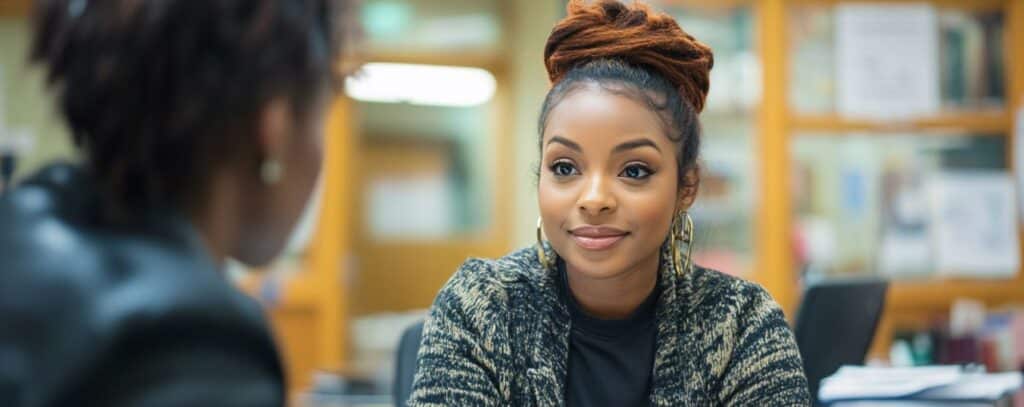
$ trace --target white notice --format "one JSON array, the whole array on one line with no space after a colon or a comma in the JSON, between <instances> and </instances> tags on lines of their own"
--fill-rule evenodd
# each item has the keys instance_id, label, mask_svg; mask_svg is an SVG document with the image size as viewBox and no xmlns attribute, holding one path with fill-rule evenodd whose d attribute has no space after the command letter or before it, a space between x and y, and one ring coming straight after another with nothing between
<instances>
[{"instance_id":1,"label":"white notice","mask_svg":"<svg viewBox=\"0 0 1024 407\"><path fill-rule=\"evenodd\" d=\"M841 4L836 7L836 25L835 34L837 105L838 113L849 118L892 120L902 120L934 114L940 107L938 60L938 32L936 10L928 4L895 4L891 5Z\"/></svg>"},{"instance_id":2,"label":"white notice","mask_svg":"<svg viewBox=\"0 0 1024 407\"><path fill-rule=\"evenodd\" d=\"M1018 272L1020 265L1020 251L1013 180L1009 173L1002 171L979 171L942 172L933 178L929 186L932 201L931 228L936 249L936 267L940 274L962 277L1012 277Z\"/></svg>"}]
</instances>

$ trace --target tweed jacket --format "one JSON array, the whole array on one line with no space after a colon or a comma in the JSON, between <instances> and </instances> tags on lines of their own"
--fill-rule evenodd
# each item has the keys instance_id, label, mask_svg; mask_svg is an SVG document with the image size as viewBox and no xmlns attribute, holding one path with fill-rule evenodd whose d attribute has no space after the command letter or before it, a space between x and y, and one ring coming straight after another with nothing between
<instances>
[{"instance_id":1,"label":"tweed jacket","mask_svg":"<svg viewBox=\"0 0 1024 407\"><path fill-rule=\"evenodd\" d=\"M565 406L571 317L566 304L559 298L556 272L543 266L534 246L495 260L471 259L464 263L437 295L426 322L409 406ZM657 331L651 400L652 406L810 406L807 383L795 341L778 305L761 286L693 265L686 273L675 272L667 246L662 250L659 283L663 290L656 309ZM548 259L557 255L545 244Z\"/></svg>"}]
</instances>

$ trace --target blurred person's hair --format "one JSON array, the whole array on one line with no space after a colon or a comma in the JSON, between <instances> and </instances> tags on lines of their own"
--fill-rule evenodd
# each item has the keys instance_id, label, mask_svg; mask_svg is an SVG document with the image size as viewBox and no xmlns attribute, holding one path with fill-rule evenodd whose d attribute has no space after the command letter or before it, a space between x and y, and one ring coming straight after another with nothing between
<instances>
[{"instance_id":1,"label":"blurred person's hair","mask_svg":"<svg viewBox=\"0 0 1024 407\"><path fill-rule=\"evenodd\" d=\"M262 108L274 98L287 98L296 114L304 113L323 91L331 92L344 73L340 64L342 53L348 53L351 36L347 0L37 0L34 17L34 39L29 60L46 68L47 82L57 95L59 107L76 145L83 150L87 166L117 207L128 209L171 204L188 205L203 193L204 184L213 167L256 151L255 127Z\"/></svg>"},{"instance_id":2,"label":"blurred person's hair","mask_svg":"<svg viewBox=\"0 0 1024 407\"><path fill-rule=\"evenodd\" d=\"M551 110L568 95L588 84L597 84L607 91L635 99L646 105L664 121L667 136L677 144L678 184L688 191L687 197L692 200L699 184L699 166L698 161L701 133L698 115L704 108L713 61L711 49L680 28L673 16L653 11L643 3L624 4L616 0L605 0L589 3L578 0L570 0L567 17L554 27L545 46L544 61L552 86L544 101L539 120L539 131L542 135Z\"/></svg>"}]
</instances>

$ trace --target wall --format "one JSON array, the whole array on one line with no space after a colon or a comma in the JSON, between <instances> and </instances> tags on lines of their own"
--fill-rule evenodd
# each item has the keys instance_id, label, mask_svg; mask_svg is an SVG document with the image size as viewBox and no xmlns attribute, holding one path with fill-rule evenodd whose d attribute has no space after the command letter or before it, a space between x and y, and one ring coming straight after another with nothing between
<instances>
[{"instance_id":1,"label":"wall","mask_svg":"<svg viewBox=\"0 0 1024 407\"><path fill-rule=\"evenodd\" d=\"M72 159L74 155L71 143L67 135L67 131L56 112L51 96L45 89L42 70L26 63L30 39L28 17L5 17L0 19L0 63L0 144L4 143L4 139L13 131L27 130L32 138L28 151L21 155L15 178L21 178L47 162L56 159Z\"/></svg>"},{"instance_id":2,"label":"wall","mask_svg":"<svg viewBox=\"0 0 1024 407\"><path fill-rule=\"evenodd\" d=\"M510 71L513 83L513 132L515 157L512 161L512 177L515 214L512 228L514 248L532 244L535 240L536 223L538 216L535 170L539 163L538 134L536 125L541 105L549 87L549 83L543 63L543 48L552 27L565 14L564 1L530 1L520 0L515 2L512 18L511 49L513 65Z\"/></svg>"}]
</instances>

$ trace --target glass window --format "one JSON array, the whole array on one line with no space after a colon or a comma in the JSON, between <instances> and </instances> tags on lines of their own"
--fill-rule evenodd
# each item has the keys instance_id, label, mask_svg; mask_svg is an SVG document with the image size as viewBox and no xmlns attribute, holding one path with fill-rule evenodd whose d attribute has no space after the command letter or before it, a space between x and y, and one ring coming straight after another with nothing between
<instances>
[{"instance_id":1,"label":"glass window","mask_svg":"<svg viewBox=\"0 0 1024 407\"><path fill-rule=\"evenodd\" d=\"M500 16L501 5L498 0L447 0L442 2L426 0L367 0L362 3L361 15L366 35L366 45L372 53L388 53L399 49L403 52L421 53L438 51L467 52L498 52L501 41L502 23Z\"/></svg>"},{"instance_id":2,"label":"glass window","mask_svg":"<svg viewBox=\"0 0 1024 407\"><path fill-rule=\"evenodd\" d=\"M490 225L492 206L494 172L490 115L491 103L471 107L421 106L408 104L360 102L356 106L361 137L360 180L363 184L364 228L374 240L436 240L485 232Z\"/></svg>"}]
</instances>

